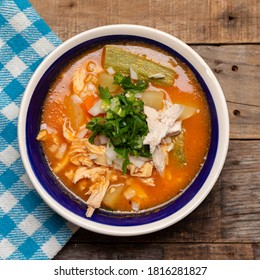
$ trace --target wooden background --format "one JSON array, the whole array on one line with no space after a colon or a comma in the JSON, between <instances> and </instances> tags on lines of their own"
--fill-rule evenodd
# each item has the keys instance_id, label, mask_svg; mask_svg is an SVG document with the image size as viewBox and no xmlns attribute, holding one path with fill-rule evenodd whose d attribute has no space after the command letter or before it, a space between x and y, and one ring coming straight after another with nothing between
<instances>
[{"instance_id":1,"label":"wooden background","mask_svg":"<svg viewBox=\"0 0 260 280\"><path fill-rule=\"evenodd\" d=\"M204 58L214 72L222 87L228 104L231 128L230 135L230 146L226 162L220 177L210 194L194 212L178 223L157 233L136 237L112 237L96 234L83 229L79 229L64 248L57 254L56 259L237 259L260 259L260 92L260 0L150 0L42 0L30 0L34 7L52 29L61 39L65 40L82 31L95 27L110 24L123 23L140 24L156 28L174 35L187 43Z\"/></svg>"}]
</instances>

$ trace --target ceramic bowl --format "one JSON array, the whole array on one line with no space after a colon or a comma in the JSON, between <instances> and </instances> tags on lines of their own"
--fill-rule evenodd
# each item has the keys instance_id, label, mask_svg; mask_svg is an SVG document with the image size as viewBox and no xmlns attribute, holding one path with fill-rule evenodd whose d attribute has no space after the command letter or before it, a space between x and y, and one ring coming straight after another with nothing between
<instances>
[{"instance_id":1,"label":"ceramic bowl","mask_svg":"<svg viewBox=\"0 0 260 280\"><path fill-rule=\"evenodd\" d=\"M31 181L38 193L51 208L72 223L88 230L108 235L123 236L129 236L145 234L157 231L172 225L181 220L195 209L205 198L213 187L222 169L227 153L229 138L229 121L227 107L224 95L218 81L209 67L201 57L191 48L183 42L173 36L158 30L143 26L122 24L124 25L113 25L100 27L86 31L75 36L63 43L44 59L33 75L26 89L21 103L18 130L18 137L21 156L26 170ZM58 72L76 56L93 45L110 42L117 39L143 41L160 47L176 56L187 64L193 71L205 93L210 110L211 120L211 141L206 161L198 175L185 192L169 203L152 211L147 211L143 213L132 215L127 215L98 210L94 214L89 220L85 215L86 205L76 199L64 189L49 168L39 143L36 139L39 130L41 109L50 85Z\"/></svg>"}]
</instances>

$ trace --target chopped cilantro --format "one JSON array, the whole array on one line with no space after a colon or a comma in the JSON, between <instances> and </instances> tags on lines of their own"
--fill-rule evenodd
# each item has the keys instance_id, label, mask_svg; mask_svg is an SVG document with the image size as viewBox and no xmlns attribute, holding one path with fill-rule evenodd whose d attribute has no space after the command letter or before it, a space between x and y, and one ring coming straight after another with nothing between
<instances>
[{"instance_id":1,"label":"chopped cilantro","mask_svg":"<svg viewBox=\"0 0 260 280\"><path fill-rule=\"evenodd\" d=\"M147 87L148 85L148 81L139 80L134 84L132 80L129 76L125 76L119 73L116 73L114 77L114 84L120 85L125 91L139 92L143 92Z\"/></svg>"},{"instance_id":2,"label":"chopped cilantro","mask_svg":"<svg viewBox=\"0 0 260 280\"><path fill-rule=\"evenodd\" d=\"M129 159L129 155L148 157L152 156L150 155L149 145L144 145L143 140L148 132L148 128L146 120L146 116L143 111L144 102L136 98L134 93L139 89L138 91L144 90L144 83L147 87L147 83L142 81L135 83L137 84L130 83L128 78L120 74L115 74L115 82L121 85L125 91L124 92L113 97L110 95L108 88L99 87L99 93L103 103L104 99L108 105L106 113L103 117L94 117L87 123L86 127L92 131L92 134L89 139L89 143L93 143L96 135L104 135L110 139L110 143L113 145L114 149L118 156L124 159L122 168L125 175L127 166L130 162Z\"/></svg>"}]
</instances>

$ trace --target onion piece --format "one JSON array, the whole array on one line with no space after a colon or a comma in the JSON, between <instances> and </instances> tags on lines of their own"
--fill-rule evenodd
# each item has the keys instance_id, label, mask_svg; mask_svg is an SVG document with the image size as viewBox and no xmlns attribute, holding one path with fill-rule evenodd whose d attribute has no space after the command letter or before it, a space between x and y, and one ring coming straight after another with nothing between
<instances>
[{"instance_id":1,"label":"onion piece","mask_svg":"<svg viewBox=\"0 0 260 280\"><path fill-rule=\"evenodd\" d=\"M108 73L108 74L112 75L116 73L115 72L113 68L111 67L110 67L106 69Z\"/></svg>"},{"instance_id":2,"label":"onion piece","mask_svg":"<svg viewBox=\"0 0 260 280\"><path fill-rule=\"evenodd\" d=\"M71 96L72 101L76 104L81 104L84 102L82 100L78 95L74 94Z\"/></svg>"},{"instance_id":3,"label":"onion piece","mask_svg":"<svg viewBox=\"0 0 260 280\"><path fill-rule=\"evenodd\" d=\"M162 73L156 73L151 75L147 78L151 78L158 79L165 78L165 75Z\"/></svg>"},{"instance_id":4,"label":"onion piece","mask_svg":"<svg viewBox=\"0 0 260 280\"><path fill-rule=\"evenodd\" d=\"M40 131L45 130L50 134L53 133L57 133L57 130L51 127L47 126L47 124L46 123L42 123L40 126Z\"/></svg>"},{"instance_id":5,"label":"onion piece","mask_svg":"<svg viewBox=\"0 0 260 280\"><path fill-rule=\"evenodd\" d=\"M96 116L102 113L105 113L105 111L101 109L102 100L100 100L94 104L90 109L89 111L88 111L91 115Z\"/></svg>"},{"instance_id":6,"label":"onion piece","mask_svg":"<svg viewBox=\"0 0 260 280\"><path fill-rule=\"evenodd\" d=\"M47 130L49 134L56 133L57 133L57 130L51 127L47 126Z\"/></svg>"},{"instance_id":7,"label":"onion piece","mask_svg":"<svg viewBox=\"0 0 260 280\"><path fill-rule=\"evenodd\" d=\"M63 158L65 153L67 149L67 145L66 143L62 143L58 149L57 153L55 154L55 158L60 159L62 159Z\"/></svg>"},{"instance_id":8,"label":"onion piece","mask_svg":"<svg viewBox=\"0 0 260 280\"><path fill-rule=\"evenodd\" d=\"M119 170L122 171L123 161L123 159L121 158L116 158L112 161L114 162L114 167Z\"/></svg>"},{"instance_id":9,"label":"onion piece","mask_svg":"<svg viewBox=\"0 0 260 280\"><path fill-rule=\"evenodd\" d=\"M40 126L40 131L43 130L47 130L47 124L46 123L42 123Z\"/></svg>"},{"instance_id":10,"label":"onion piece","mask_svg":"<svg viewBox=\"0 0 260 280\"><path fill-rule=\"evenodd\" d=\"M132 209L135 211L139 211L140 209L140 204L136 202L132 201Z\"/></svg>"},{"instance_id":11,"label":"onion piece","mask_svg":"<svg viewBox=\"0 0 260 280\"><path fill-rule=\"evenodd\" d=\"M141 168L146 161L148 160L147 158L135 156L129 155L129 161L136 166L136 167Z\"/></svg>"},{"instance_id":12,"label":"onion piece","mask_svg":"<svg viewBox=\"0 0 260 280\"><path fill-rule=\"evenodd\" d=\"M137 74L134 70L131 64L130 69L130 75L131 79L136 80L138 80L138 75Z\"/></svg>"},{"instance_id":13,"label":"onion piece","mask_svg":"<svg viewBox=\"0 0 260 280\"><path fill-rule=\"evenodd\" d=\"M106 136L102 135L99 136L100 140L100 142L103 146L103 144L107 144L109 141L109 140Z\"/></svg>"},{"instance_id":14,"label":"onion piece","mask_svg":"<svg viewBox=\"0 0 260 280\"><path fill-rule=\"evenodd\" d=\"M113 148L109 145L109 144L108 142L105 153L106 157L106 161L108 165L112 165L113 161L116 157L117 155Z\"/></svg>"},{"instance_id":15,"label":"onion piece","mask_svg":"<svg viewBox=\"0 0 260 280\"><path fill-rule=\"evenodd\" d=\"M114 160L116 158L117 154L114 150L113 147L108 144L107 145L106 150L105 154L106 152L106 156L112 160Z\"/></svg>"},{"instance_id":16,"label":"onion piece","mask_svg":"<svg viewBox=\"0 0 260 280\"><path fill-rule=\"evenodd\" d=\"M94 86L96 85L91 82L90 81L87 85L87 90L91 92L93 94L95 94L97 90L96 86Z\"/></svg>"},{"instance_id":17,"label":"onion piece","mask_svg":"<svg viewBox=\"0 0 260 280\"><path fill-rule=\"evenodd\" d=\"M142 99L142 95L144 94L140 93L137 93L136 92L135 97L138 98Z\"/></svg>"},{"instance_id":18,"label":"onion piece","mask_svg":"<svg viewBox=\"0 0 260 280\"><path fill-rule=\"evenodd\" d=\"M125 193L123 193L125 198L128 200L129 200L135 196L136 194L136 192L133 188L129 187L123 192Z\"/></svg>"},{"instance_id":19,"label":"onion piece","mask_svg":"<svg viewBox=\"0 0 260 280\"><path fill-rule=\"evenodd\" d=\"M168 153L169 152L172 151L174 147L174 143L172 141L172 143L168 145L166 149Z\"/></svg>"},{"instance_id":20,"label":"onion piece","mask_svg":"<svg viewBox=\"0 0 260 280\"><path fill-rule=\"evenodd\" d=\"M81 129L77 134L76 136L79 140L80 139L84 138L88 131L88 129L86 128Z\"/></svg>"}]
</instances>

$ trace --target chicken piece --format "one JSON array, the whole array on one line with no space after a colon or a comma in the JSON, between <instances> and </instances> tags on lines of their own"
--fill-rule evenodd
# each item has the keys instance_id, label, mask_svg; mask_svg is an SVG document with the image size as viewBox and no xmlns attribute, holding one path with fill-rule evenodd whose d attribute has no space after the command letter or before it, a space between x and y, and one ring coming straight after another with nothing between
<instances>
[{"instance_id":1,"label":"chicken piece","mask_svg":"<svg viewBox=\"0 0 260 280\"><path fill-rule=\"evenodd\" d=\"M89 167L91 167L95 164L94 163L89 157L89 154L85 146L85 140L89 141L86 139L74 139L72 142L69 153L69 158L72 163L79 166L82 165Z\"/></svg>"},{"instance_id":2,"label":"chicken piece","mask_svg":"<svg viewBox=\"0 0 260 280\"><path fill-rule=\"evenodd\" d=\"M106 153L106 147L104 146L99 146L93 145L89 143L88 139L74 139L70 148L69 157L70 155L70 160L73 164L78 165L84 165L90 167L92 167L94 163L99 164L97 165L107 166L105 151Z\"/></svg>"},{"instance_id":3,"label":"chicken piece","mask_svg":"<svg viewBox=\"0 0 260 280\"><path fill-rule=\"evenodd\" d=\"M65 172L65 176L70 180L72 181L74 176L74 171L72 170L68 170L70 171Z\"/></svg>"},{"instance_id":4,"label":"chicken piece","mask_svg":"<svg viewBox=\"0 0 260 280\"><path fill-rule=\"evenodd\" d=\"M78 155L70 156L70 162L78 166L83 165L83 166L92 167L94 164L94 162L90 159L89 158L87 155L83 155L77 154Z\"/></svg>"},{"instance_id":5,"label":"chicken piece","mask_svg":"<svg viewBox=\"0 0 260 280\"><path fill-rule=\"evenodd\" d=\"M85 145L87 149L90 153L89 154L97 156L92 160L98 165L107 166L106 155L106 147L101 145L100 146L94 145L91 144L87 139L83 139L88 141L85 141Z\"/></svg>"},{"instance_id":6,"label":"chicken piece","mask_svg":"<svg viewBox=\"0 0 260 280\"><path fill-rule=\"evenodd\" d=\"M118 176L115 174L110 174L110 181L112 182L116 182L118 180Z\"/></svg>"},{"instance_id":7,"label":"chicken piece","mask_svg":"<svg viewBox=\"0 0 260 280\"><path fill-rule=\"evenodd\" d=\"M107 179L111 182L116 182L118 179L118 175L117 175L115 170L111 169L108 169L107 175Z\"/></svg>"},{"instance_id":8,"label":"chicken piece","mask_svg":"<svg viewBox=\"0 0 260 280\"><path fill-rule=\"evenodd\" d=\"M41 130L38 134L36 138L36 140L41 141L45 141L47 137L47 130L43 129L45 130Z\"/></svg>"},{"instance_id":9,"label":"chicken piece","mask_svg":"<svg viewBox=\"0 0 260 280\"><path fill-rule=\"evenodd\" d=\"M144 177L150 177L152 173L153 168L153 164L150 160L150 162L145 162L141 168L139 168L132 164L128 165L128 169L130 170L130 174L131 176Z\"/></svg>"},{"instance_id":10,"label":"chicken piece","mask_svg":"<svg viewBox=\"0 0 260 280\"><path fill-rule=\"evenodd\" d=\"M158 171L161 175L162 174L165 168L166 162L166 155L163 151L163 150L159 144L155 149L153 154L152 155L153 162L155 167Z\"/></svg>"},{"instance_id":11,"label":"chicken piece","mask_svg":"<svg viewBox=\"0 0 260 280\"><path fill-rule=\"evenodd\" d=\"M150 178L152 177L148 178L140 178L140 180L144 183L149 186L155 186L154 179L155 178Z\"/></svg>"},{"instance_id":12,"label":"chicken piece","mask_svg":"<svg viewBox=\"0 0 260 280\"><path fill-rule=\"evenodd\" d=\"M97 85L99 80L98 79L96 75L92 74L88 74L85 81L87 82L85 83L91 82L96 85Z\"/></svg>"},{"instance_id":13,"label":"chicken piece","mask_svg":"<svg viewBox=\"0 0 260 280\"><path fill-rule=\"evenodd\" d=\"M104 167L95 167L90 169L87 167L81 167L76 170L76 171L73 178L73 182L74 184L78 182L81 179L86 178L90 179L92 177L96 179L92 181L97 181L98 176L106 174L106 173L108 170L108 168Z\"/></svg>"},{"instance_id":14,"label":"chicken piece","mask_svg":"<svg viewBox=\"0 0 260 280\"><path fill-rule=\"evenodd\" d=\"M153 108L152 108L148 106L144 106L144 112L147 117L147 122L149 131L152 131L154 127L158 124L158 111Z\"/></svg>"},{"instance_id":15,"label":"chicken piece","mask_svg":"<svg viewBox=\"0 0 260 280\"><path fill-rule=\"evenodd\" d=\"M182 130L182 121L177 121L172 125L174 126L170 127L167 133L167 136L175 136L179 134Z\"/></svg>"},{"instance_id":16,"label":"chicken piece","mask_svg":"<svg viewBox=\"0 0 260 280\"><path fill-rule=\"evenodd\" d=\"M87 75L87 71L86 71L85 67L80 67L82 68L78 68L74 73L72 79L72 87L73 91L75 94L79 94L83 89L85 85L85 79Z\"/></svg>"},{"instance_id":17,"label":"chicken piece","mask_svg":"<svg viewBox=\"0 0 260 280\"><path fill-rule=\"evenodd\" d=\"M149 132L144 139L143 144L147 144L150 146L150 150L151 154L153 154L157 146L161 143L162 139L166 136L168 129L167 125L165 124L163 124L158 121L157 125L155 125L154 129L150 131Z\"/></svg>"},{"instance_id":18,"label":"chicken piece","mask_svg":"<svg viewBox=\"0 0 260 280\"><path fill-rule=\"evenodd\" d=\"M167 124L169 128L172 127L181 114L183 110L183 105L177 104L173 104L167 100L164 101L165 108L159 112L159 119L161 123L163 123Z\"/></svg>"},{"instance_id":19,"label":"chicken piece","mask_svg":"<svg viewBox=\"0 0 260 280\"><path fill-rule=\"evenodd\" d=\"M91 194L86 202L87 206L88 206L86 214L86 217L90 217L92 216L95 209L100 208L101 204L102 201L105 195L109 185L109 180L108 180L103 176L101 176L99 181L90 186L89 190L87 193L87 194Z\"/></svg>"},{"instance_id":20,"label":"chicken piece","mask_svg":"<svg viewBox=\"0 0 260 280\"><path fill-rule=\"evenodd\" d=\"M70 142L72 142L75 136L76 132L72 129L70 121L68 118L65 118L65 120L63 124L63 135L66 140Z\"/></svg>"},{"instance_id":21,"label":"chicken piece","mask_svg":"<svg viewBox=\"0 0 260 280\"><path fill-rule=\"evenodd\" d=\"M144 139L143 143L150 145L150 151L152 154L155 150L156 146L160 144L163 138L164 138L168 135L173 135L179 133L181 130L181 121L176 122L176 121L182 112L184 106L177 104L173 104L165 99L164 104L164 109L158 112L155 110L144 105L144 112L147 116L147 120L149 132Z\"/></svg>"}]
</instances>

